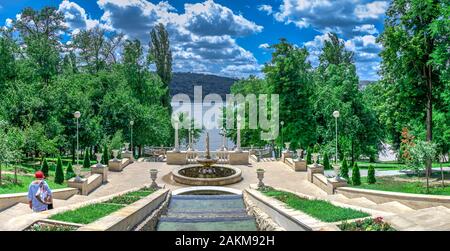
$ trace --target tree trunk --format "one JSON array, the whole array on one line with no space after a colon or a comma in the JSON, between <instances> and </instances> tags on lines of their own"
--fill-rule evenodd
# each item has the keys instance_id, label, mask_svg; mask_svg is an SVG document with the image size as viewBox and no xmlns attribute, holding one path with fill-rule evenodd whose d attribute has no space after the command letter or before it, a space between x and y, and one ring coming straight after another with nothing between
<instances>
[{"instance_id":1,"label":"tree trunk","mask_svg":"<svg viewBox=\"0 0 450 251\"><path fill-rule=\"evenodd\" d=\"M18 184L17 169L17 165L15 165L14 168L14 180L15 184Z\"/></svg>"},{"instance_id":2,"label":"tree trunk","mask_svg":"<svg viewBox=\"0 0 450 251\"><path fill-rule=\"evenodd\" d=\"M427 129L426 136L426 140L429 142L433 141L432 140L432 107L433 109L432 92L433 88L432 81L431 66L427 66L427 83L428 87L427 94L427 99L426 120L426 131ZM427 175L427 177L431 176L432 166L432 161L431 159L427 161L426 171Z\"/></svg>"},{"instance_id":3,"label":"tree trunk","mask_svg":"<svg viewBox=\"0 0 450 251\"><path fill-rule=\"evenodd\" d=\"M138 157L139 159L142 155L142 145L139 145L138 148Z\"/></svg>"},{"instance_id":4,"label":"tree trunk","mask_svg":"<svg viewBox=\"0 0 450 251\"><path fill-rule=\"evenodd\" d=\"M439 161L440 163L441 174L442 184L443 189L445 187L444 174L442 163L443 162Z\"/></svg>"},{"instance_id":5,"label":"tree trunk","mask_svg":"<svg viewBox=\"0 0 450 251\"><path fill-rule=\"evenodd\" d=\"M2 166L0 162L0 187L2 184Z\"/></svg>"}]
</instances>

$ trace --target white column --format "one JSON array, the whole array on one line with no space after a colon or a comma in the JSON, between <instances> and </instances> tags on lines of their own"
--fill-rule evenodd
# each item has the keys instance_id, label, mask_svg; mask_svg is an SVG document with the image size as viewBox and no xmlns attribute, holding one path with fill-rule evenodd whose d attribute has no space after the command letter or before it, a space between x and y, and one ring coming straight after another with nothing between
<instances>
[{"instance_id":1,"label":"white column","mask_svg":"<svg viewBox=\"0 0 450 251\"><path fill-rule=\"evenodd\" d=\"M235 152L242 152L241 147L241 135L240 133L241 125L240 121L238 121L237 126L237 143L236 147Z\"/></svg>"},{"instance_id":2,"label":"white column","mask_svg":"<svg viewBox=\"0 0 450 251\"><path fill-rule=\"evenodd\" d=\"M175 123L175 146L173 150L173 152L180 152L179 145L178 127L178 123Z\"/></svg>"}]
</instances>

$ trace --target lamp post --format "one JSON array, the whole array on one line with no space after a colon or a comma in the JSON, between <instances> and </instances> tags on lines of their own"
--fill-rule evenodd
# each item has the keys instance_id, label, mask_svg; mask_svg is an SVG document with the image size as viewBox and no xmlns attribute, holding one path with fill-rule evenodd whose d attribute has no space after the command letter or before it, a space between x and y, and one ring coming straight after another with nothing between
<instances>
[{"instance_id":1,"label":"lamp post","mask_svg":"<svg viewBox=\"0 0 450 251\"><path fill-rule=\"evenodd\" d=\"M334 111L333 114L332 114L335 119L335 125L336 141L336 148L335 163L337 163L338 153L338 128L337 119L339 118L340 114L340 112L338 111Z\"/></svg>"},{"instance_id":2,"label":"lamp post","mask_svg":"<svg viewBox=\"0 0 450 251\"><path fill-rule=\"evenodd\" d=\"M281 147L283 151L284 138L283 129L284 125L284 121L282 121L280 122L281 126Z\"/></svg>"},{"instance_id":3,"label":"lamp post","mask_svg":"<svg viewBox=\"0 0 450 251\"><path fill-rule=\"evenodd\" d=\"M130 140L131 146L131 150L133 158L134 158L134 154L133 141L133 129L134 121L132 120L130 121L131 135L131 142Z\"/></svg>"},{"instance_id":4,"label":"lamp post","mask_svg":"<svg viewBox=\"0 0 450 251\"><path fill-rule=\"evenodd\" d=\"M77 163L77 170L79 167L79 119L81 115L82 114L78 111L77 110L74 114L74 116L76 119L76 145L76 152L77 160L76 165ZM76 176L75 181L80 182L81 180L80 175L79 177L79 172L78 170Z\"/></svg>"}]
</instances>

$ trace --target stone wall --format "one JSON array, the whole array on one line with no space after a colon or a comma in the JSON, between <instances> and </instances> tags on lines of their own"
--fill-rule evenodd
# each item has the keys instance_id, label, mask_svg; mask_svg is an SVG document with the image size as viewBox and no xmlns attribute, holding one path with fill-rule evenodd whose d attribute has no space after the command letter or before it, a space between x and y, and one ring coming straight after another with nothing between
<instances>
[{"instance_id":1,"label":"stone wall","mask_svg":"<svg viewBox=\"0 0 450 251\"><path fill-rule=\"evenodd\" d=\"M0 194L0 211L4 210L18 203L28 203L28 199L27 197L28 193L24 193L2 194ZM65 200L78 193L78 189L72 188L64 188L62 189L56 189L52 191L53 193L53 197L54 199L58 199Z\"/></svg>"},{"instance_id":2,"label":"stone wall","mask_svg":"<svg viewBox=\"0 0 450 251\"><path fill-rule=\"evenodd\" d=\"M247 193L243 193L243 199L246 207L247 213L255 217L257 225L258 231L286 231L286 230L277 224L265 213L253 203L253 202L249 197Z\"/></svg>"},{"instance_id":3,"label":"stone wall","mask_svg":"<svg viewBox=\"0 0 450 251\"><path fill-rule=\"evenodd\" d=\"M161 215L166 214L167 212L170 200L170 192L166 197L165 201L161 204L159 208L155 210L145 219L138 225L132 230L136 231L156 231L157 224Z\"/></svg>"}]
</instances>

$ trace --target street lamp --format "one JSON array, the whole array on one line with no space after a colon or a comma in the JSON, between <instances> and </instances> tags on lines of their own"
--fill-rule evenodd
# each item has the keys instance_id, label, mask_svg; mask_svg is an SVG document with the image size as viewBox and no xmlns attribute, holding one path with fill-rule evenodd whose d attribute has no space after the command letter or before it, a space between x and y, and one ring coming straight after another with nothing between
<instances>
[{"instance_id":1,"label":"street lamp","mask_svg":"<svg viewBox=\"0 0 450 251\"><path fill-rule=\"evenodd\" d=\"M79 119L81 115L82 114L78 111L77 110L74 114L74 116L76 119L76 129L77 127L76 134L76 141L77 146L76 146L77 166L77 170L79 167ZM81 180L81 179L79 175L79 171L78 170L76 176L75 181L80 182Z\"/></svg>"},{"instance_id":2,"label":"street lamp","mask_svg":"<svg viewBox=\"0 0 450 251\"><path fill-rule=\"evenodd\" d=\"M338 129L337 120L340 116L340 112L338 111L334 111L333 114L332 114L335 119L335 123L336 137L336 148L335 163L337 163L338 151Z\"/></svg>"},{"instance_id":3,"label":"street lamp","mask_svg":"<svg viewBox=\"0 0 450 251\"><path fill-rule=\"evenodd\" d=\"M134 121L132 120L130 121L131 133L131 142L130 140L131 144L131 150L133 158L134 158L134 154L133 141L133 129Z\"/></svg>"},{"instance_id":4,"label":"street lamp","mask_svg":"<svg viewBox=\"0 0 450 251\"><path fill-rule=\"evenodd\" d=\"M284 121L281 121L280 125L281 123L281 147L283 150L284 140L284 135L283 131Z\"/></svg>"}]
</instances>

